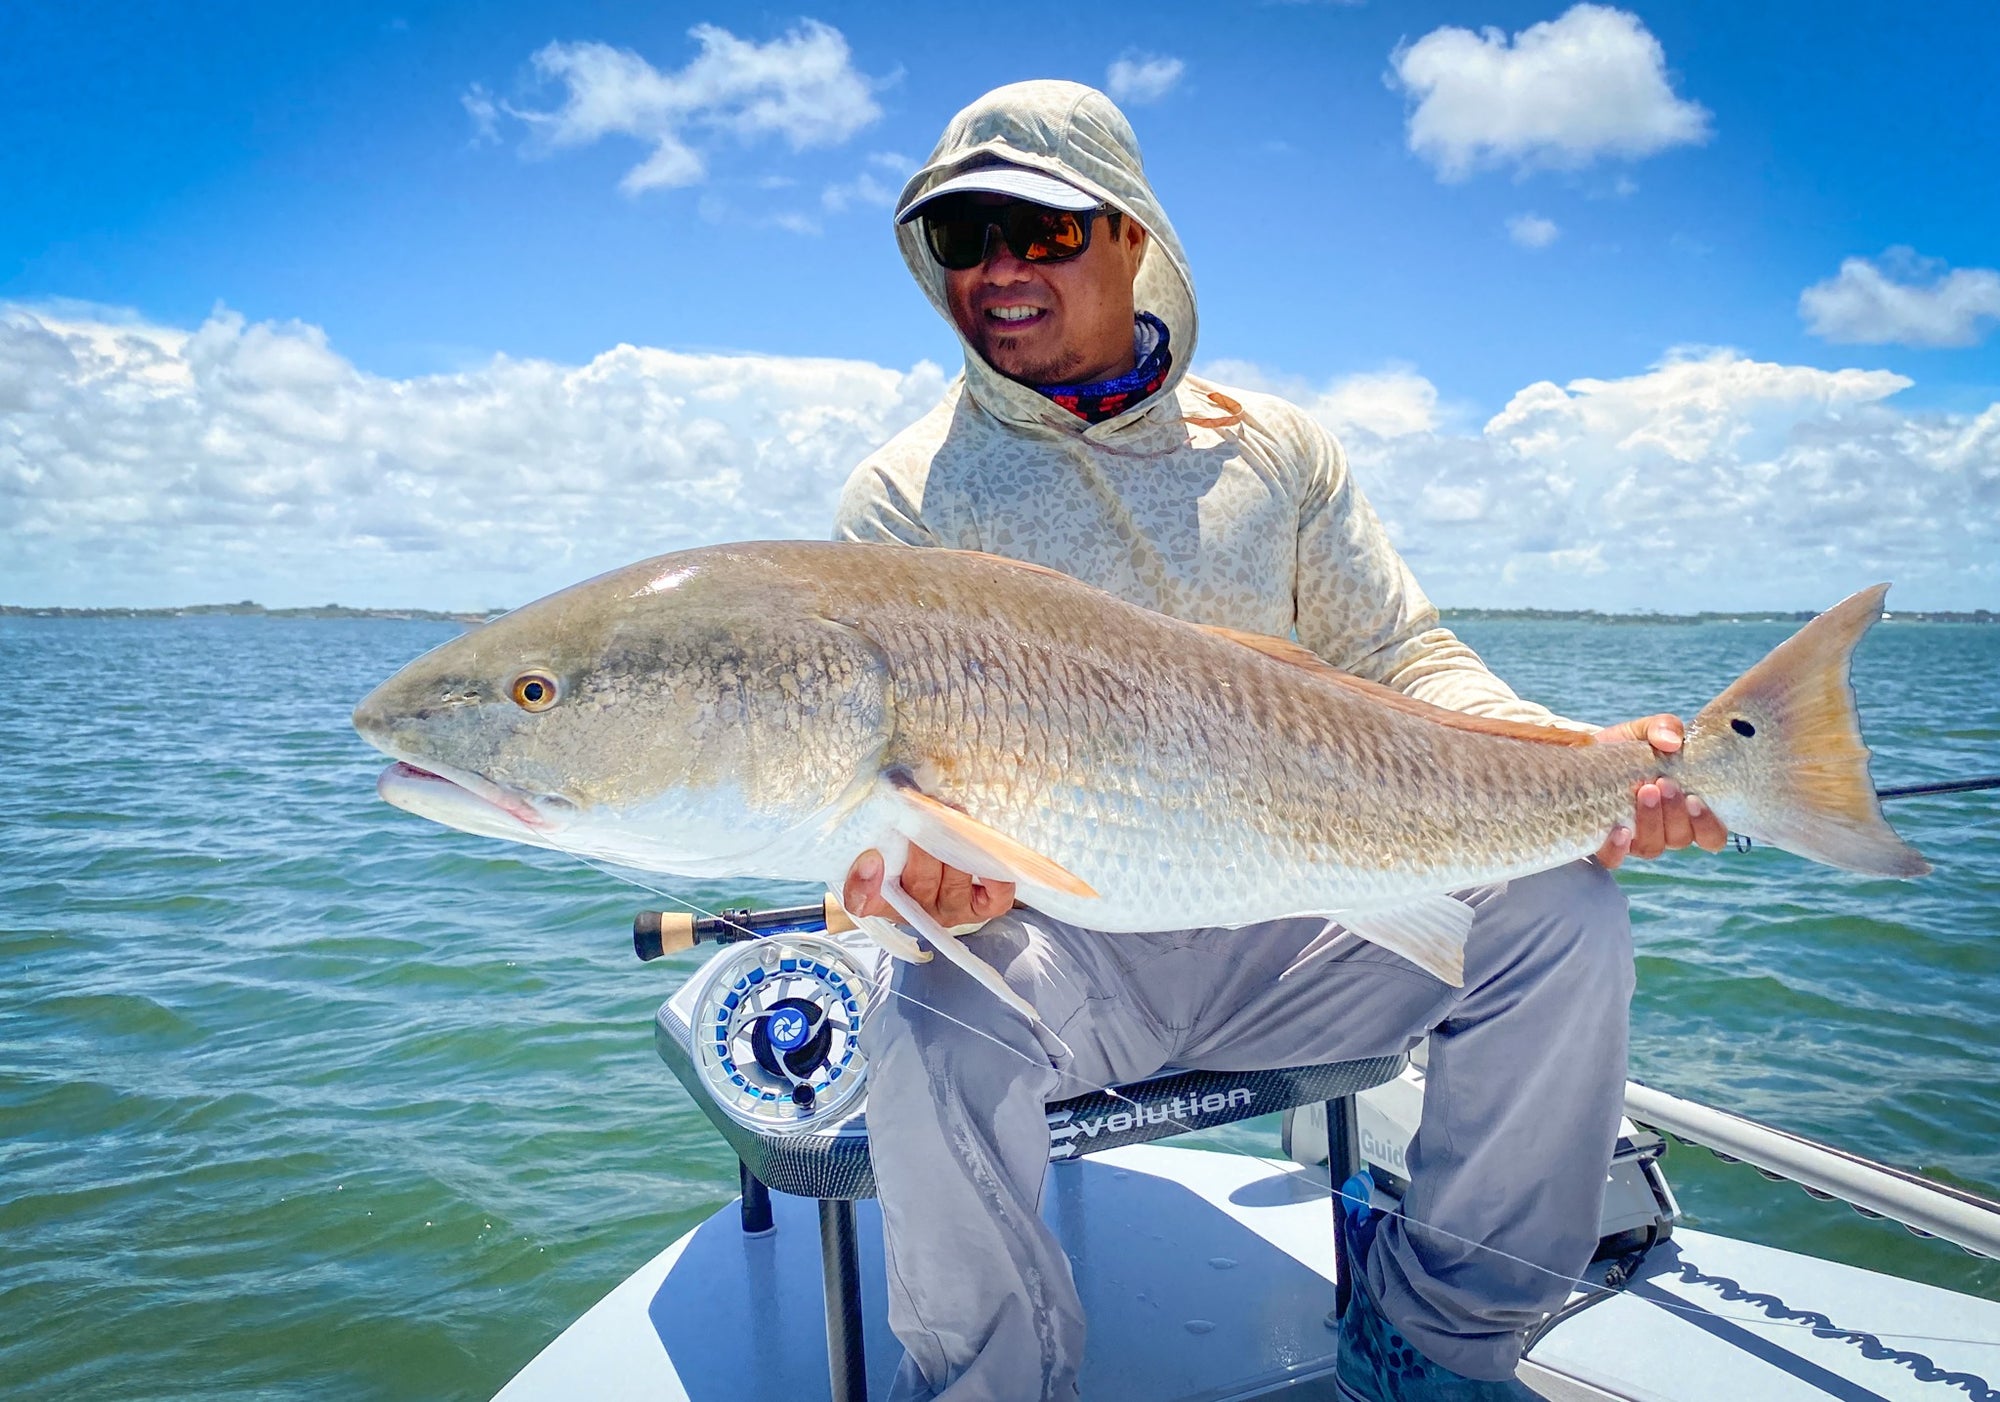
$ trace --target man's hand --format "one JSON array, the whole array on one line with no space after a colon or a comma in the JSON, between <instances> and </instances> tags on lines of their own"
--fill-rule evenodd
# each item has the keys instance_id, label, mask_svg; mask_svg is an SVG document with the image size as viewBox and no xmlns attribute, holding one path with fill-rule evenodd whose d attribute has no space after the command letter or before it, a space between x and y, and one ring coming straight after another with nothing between
<instances>
[{"instance_id":1,"label":"man's hand","mask_svg":"<svg viewBox=\"0 0 2000 1402\"><path fill-rule=\"evenodd\" d=\"M981 924L1014 908L1015 884L978 881L969 874L945 865L927 852L912 845L901 879L902 888L946 929ZM885 869L880 853L871 849L860 856L851 867L843 887L841 904L851 916L881 916L893 921L900 917L880 896Z\"/></svg>"},{"instance_id":2,"label":"man's hand","mask_svg":"<svg viewBox=\"0 0 2000 1402\"><path fill-rule=\"evenodd\" d=\"M1727 843L1727 827L1699 799L1685 794L1671 779L1659 778L1636 785L1633 826L1618 826L1599 850L1596 857L1606 869L1615 869L1629 854L1650 860L1665 851L1696 845L1710 852L1718 851ZM1602 729L1595 738L1598 743L1644 739L1662 756L1677 752L1684 742L1684 727L1678 716L1659 714Z\"/></svg>"}]
</instances>

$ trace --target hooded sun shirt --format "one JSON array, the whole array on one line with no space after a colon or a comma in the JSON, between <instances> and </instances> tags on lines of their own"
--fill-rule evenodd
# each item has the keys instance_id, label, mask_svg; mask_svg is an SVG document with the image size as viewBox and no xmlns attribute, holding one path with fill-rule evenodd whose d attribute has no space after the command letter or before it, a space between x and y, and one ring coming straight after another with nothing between
<instances>
[{"instance_id":1,"label":"hooded sun shirt","mask_svg":"<svg viewBox=\"0 0 2000 1402\"><path fill-rule=\"evenodd\" d=\"M928 161L906 184L897 208L966 168L996 159L1053 175L1134 219L1150 235L1134 286L1135 308L1160 321L1172 353L1159 385L1094 422L1046 392L1000 375L961 337L966 366L936 407L863 462L845 486L836 519L835 538L981 550L1055 568L1136 603L1185 620L1298 640L1335 666L1444 707L1504 719L1552 722L1550 711L1516 697L1439 619L1352 478L1339 444L1301 409L1274 396L1224 387L1189 373L1198 335L1195 295L1182 245L1146 179L1136 138L1120 110L1099 91L1067 81L1033 81L997 88L954 117ZM937 311L953 327L943 274L913 221L895 229L905 262Z\"/></svg>"}]
</instances>

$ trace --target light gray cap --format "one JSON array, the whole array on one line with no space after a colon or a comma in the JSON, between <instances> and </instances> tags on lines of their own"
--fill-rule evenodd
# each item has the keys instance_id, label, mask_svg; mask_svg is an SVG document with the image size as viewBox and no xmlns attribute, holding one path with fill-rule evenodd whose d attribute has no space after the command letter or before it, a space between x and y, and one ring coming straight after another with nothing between
<instances>
[{"instance_id":1,"label":"light gray cap","mask_svg":"<svg viewBox=\"0 0 2000 1402\"><path fill-rule=\"evenodd\" d=\"M1075 212L1097 209L1102 203L1099 198L1052 176L1021 166L1004 163L991 163L949 178L919 195L897 212L897 224L909 223L930 203L948 195L971 192L1004 195L1047 207Z\"/></svg>"}]
</instances>

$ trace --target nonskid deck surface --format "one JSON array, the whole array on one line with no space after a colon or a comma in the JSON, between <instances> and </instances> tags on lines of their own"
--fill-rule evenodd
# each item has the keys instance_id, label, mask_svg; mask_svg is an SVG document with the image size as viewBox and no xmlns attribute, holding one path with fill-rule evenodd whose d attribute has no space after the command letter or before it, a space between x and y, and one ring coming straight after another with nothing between
<instances>
[{"instance_id":1,"label":"nonskid deck surface","mask_svg":"<svg viewBox=\"0 0 2000 1402\"><path fill-rule=\"evenodd\" d=\"M1329 1398L1335 1334L1322 1323L1332 1303L1333 1251L1325 1184L1295 1165L1236 1154L1143 1145L1053 1167L1042 1210L1071 1254L1091 1329L1081 1393L1094 1402L1185 1402L1248 1397ZM2000 1304L1685 1229L1655 1250L1627 1294L1593 1305L1561 1323L1538 1343L1522 1376L1548 1397L1689 1402L1806 1399L2000 1399ZM829 1396L816 1213L812 1202L774 1194L775 1234L746 1239L731 1206L657 1256L551 1344L498 1395L505 1402L555 1402L579 1397L707 1402L804 1402ZM858 1205L870 1397L884 1398L901 1351L886 1327L879 1215L870 1201Z\"/></svg>"},{"instance_id":2,"label":"nonskid deck surface","mask_svg":"<svg viewBox=\"0 0 2000 1402\"><path fill-rule=\"evenodd\" d=\"M1812 1399L2000 1402L2000 1303L1682 1227L1653 1251L1626 1290L1566 1320L1537 1343L1523 1376L1547 1395L1561 1399L1608 1397L1656 1402L1807 1402ZM1538 1367L1559 1376L1550 1381L1587 1384L1579 1389L1546 1384Z\"/></svg>"},{"instance_id":3,"label":"nonskid deck surface","mask_svg":"<svg viewBox=\"0 0 2000 1402\"><path fill-rule=\"evenodd\" d=\"M1042 1214L1062 1237L1079 1281L1092 1336L1081 1387L1086 1398L1136 1402L1271 1396L1329 1398L1335 1336L1322 1322L1332 1303L1331 1213L1324 1191L1295 1167L1244 1156L1138 1147L1053 1167ZM829 1397L816 1209L810 1201L773 1193L776 1233L763 1239L744 1238L734 1206L722 1210L638 1272L562 1335L499 1395L506 1402L555 1402L559 1399L687 1399L691 1402L805 1402ZM856 1204L871 1398L884 1398L902 1351L887 1328L879 1213L873 1201ZM1309 1390L1276 1391L1312 1374L1323 1380Z\"/></svg>"}]
</instances>

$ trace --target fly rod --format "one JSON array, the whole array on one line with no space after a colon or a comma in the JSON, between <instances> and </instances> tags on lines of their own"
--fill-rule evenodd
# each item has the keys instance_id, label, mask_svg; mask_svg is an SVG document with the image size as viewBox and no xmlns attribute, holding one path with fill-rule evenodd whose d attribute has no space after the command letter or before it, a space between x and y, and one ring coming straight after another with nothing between
<instances>
[{"instance_id":1,"label":"fly rod","mask_svg":"<svg viewBox=\"0 0 2000 1402\"><path fill-rule=\"evenodd\" d=\"M1967 779L1881 788L1877 790L1877 797L1884 800L1920 796L2000 789L2000 774Z\"/></svg>"}]
</instances>

